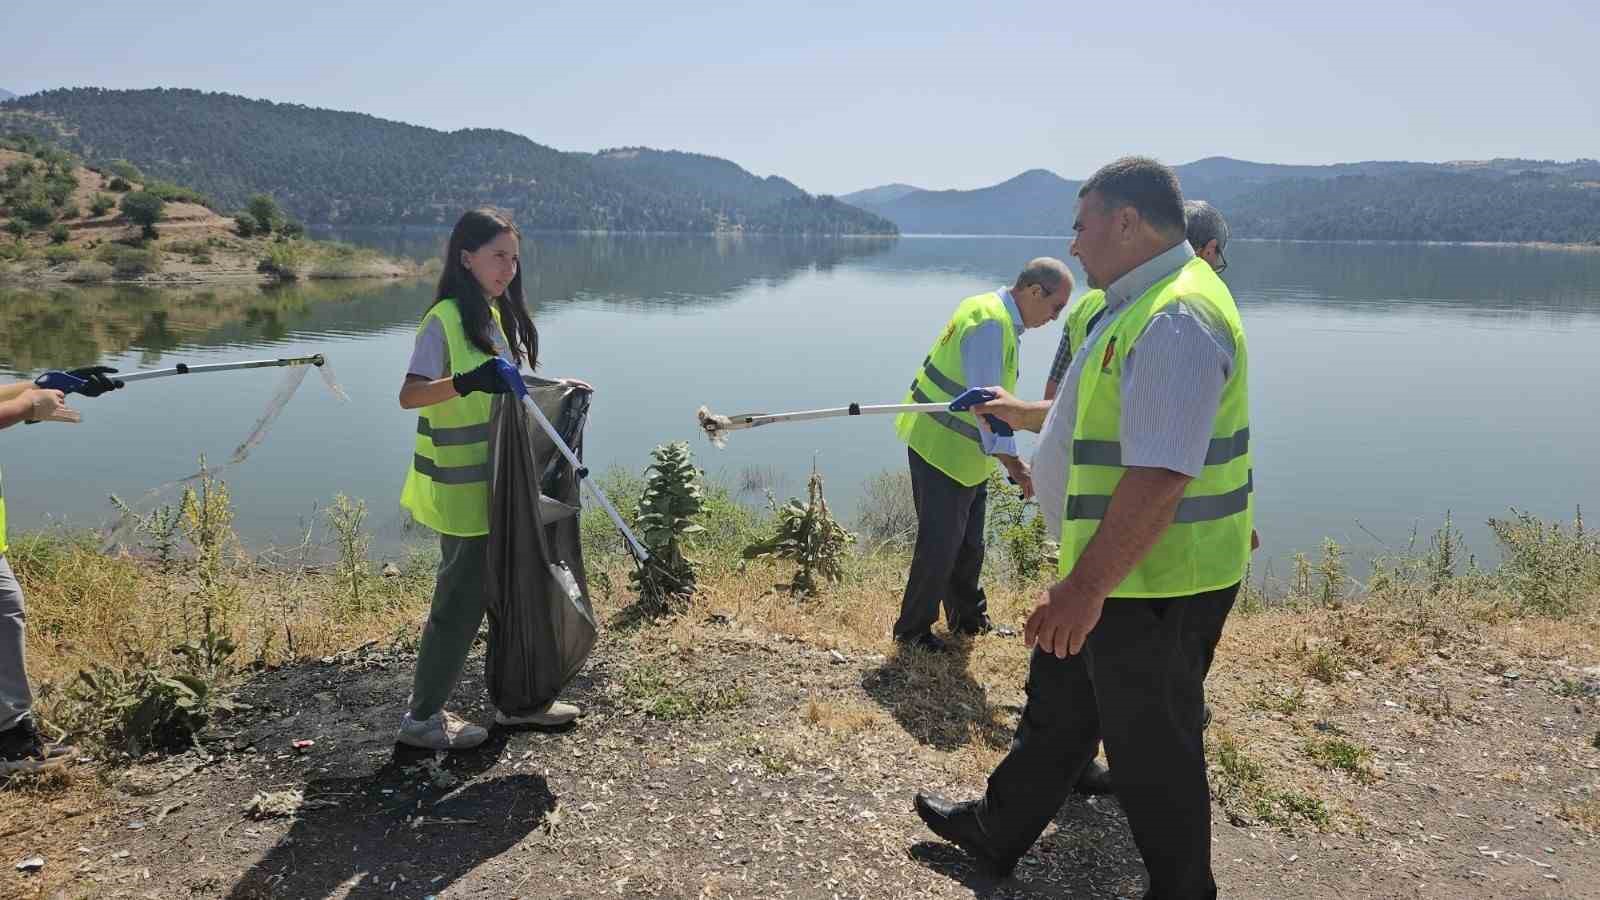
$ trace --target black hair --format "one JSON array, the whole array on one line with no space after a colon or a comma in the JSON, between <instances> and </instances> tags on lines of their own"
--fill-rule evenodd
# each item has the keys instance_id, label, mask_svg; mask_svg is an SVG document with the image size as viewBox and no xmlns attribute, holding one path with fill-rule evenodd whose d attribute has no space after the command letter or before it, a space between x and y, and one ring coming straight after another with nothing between
<instances>
[{"instance_id":1,"label":"black hair","mask_svg":"<svg viewBox=\"0 0 1600 900\"><path fill-rule=\"evenodd\" d=\"M480 208L465 212L455 225L446 248L443 268L433 302L451 301L457 305L466 337L477 349L490 356L496 355L491 328L490 301L499 308L502 329L514 360L520 365L525 362L530 369L538 367L538 332L526 307L520 262L516 273L501 296L494 298L485 298L478 281L461 261L463 252L473 252L507 232L520 238L520 232L507 213L493 208Z\"/></svg>"},{"instance_id":2,"label":"black hair","mask_svg":"<svg viewBox=\"0 0 1600 900\"><path fill-rule=\"evenodd\" d=\"M1175 239L1183 237L1185 230L1184 202L1178 180L1172 169L1152 158L1132 156L1119 159L1101 168L1082 185L1078 194L1080 199L1097 192L1108 210L1131 207L1156 230Z\"/></svg>"}]
</instances>

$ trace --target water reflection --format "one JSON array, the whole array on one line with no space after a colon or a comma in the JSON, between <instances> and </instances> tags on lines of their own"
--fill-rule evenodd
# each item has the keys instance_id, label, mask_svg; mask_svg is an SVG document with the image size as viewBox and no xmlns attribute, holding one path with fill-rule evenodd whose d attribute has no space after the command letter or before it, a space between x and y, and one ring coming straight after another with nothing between
<instances>
[{"instance_id":1,"label":"water reflection","mask_svg":"<svg viewBox=\"0 0 1600 900\"><path fill-rule=\"evenodd\" d=\"M361 336L416 323L433 296L429 281L378 282L353 280L190 287L113 286L32 288L0 287L0 366L12 374L78 366L137 349L141 365L154 365L165 353L185 347L267 346L298 336ZM684 312L730 301L751 284L780 284L805 272L822 272L893 249L894 239L723 238L707 236L532 235L525 241L527 297L536 310L581 303L624 309L670 309ZM443 239L439 231L329 232L396 255L431 256Z\"/></svg>"}]
</instances>

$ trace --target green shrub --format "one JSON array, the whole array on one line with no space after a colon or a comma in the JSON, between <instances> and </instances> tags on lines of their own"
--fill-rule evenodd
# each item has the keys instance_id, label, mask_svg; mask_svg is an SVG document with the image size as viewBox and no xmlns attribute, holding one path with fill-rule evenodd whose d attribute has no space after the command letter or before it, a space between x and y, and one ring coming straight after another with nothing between
<instances>
[{"instance_id":1,"label":"green shrub","mask_svg":"<svg viewBox=\"0 0 1600 900\"><path fill-rule=\"evenodd\" d=\"M70 238L70 230L66 225L58 223L50 228L49 235L50 239L53 244L65 244Z\"/></svg>"},{"instance_id":2,"label":"green shrub","mask_svg":"<svg viewBox=\"0 0 1600 900\"><path fill-rule=\"evenodd\" d=\"M92 198L90 207L93 217L103 217L118 205L116 198L103 192L97 192Z\"/></svg>"},{"instance_id":3,"label":"green shrub","mask_svg":"<svg viewBox=\"0 0 1600 900\"><path fill-rule=\"evenodd\" d=\"M278 233L283 237L291 239L298 239L304 237L304 228L300 223L292 221L287 221L278 228Z\"/></svg>"},{"instance_id":4,"label":"green shrub","mask_svg":"<svg viewBox=\"0 0 1600 900\"><path fill-rule=\"evenodd\" d=\"M118 245L107 245L110 264L115 275L119 277L134 277L158 272L162 267L162 257L160 251L155 248L140 249Z\"/></svg>"},{"instance_id":5,"label":"green shrub","mask_svg":"<svg viewBox=\"0 0 1600 900\"><path fill-rule=\"evenodd\" d=\"M120 206L122 212L130 221L142 226L144 235L148 238L156 236L155 225L164 215L165 201L157 195L144 191L140 191L127 194L121 199Z\"/></svg>"},{"instance_id":6,"label":"green shrub","mask_svg":"<svg viewBox=\"0 0 1600 900\"><path fill-rule=\"evenodd\" d=\"M1600 533L1586 531L1580 507L1570 528L1559 523L1547 523L1529 514L1513 509L1511 519L1490 519L1489 524L1505 556L1495 576L1532 612L1557 617L1573 615L1593 606L1600 597Z\"/></svg>"},{"instance_id":7,"label":"green shrub","mask_svg":"<svg viewBox=\"0 0 1600 900\"><path fill-rule=\"evenodd\" d=\"M273 243L267 247L265 256L259 261L257 270L264 274L268 274L285 281L298 279L306 261L306 253L304 248L299 242L289 241Z\"/></svg>"},{"instance_id":8,"label":"green shrub","mask_svg":"<svg viewBox=\"0 0 1600 900\"><path fill-rule=\"evenodd\" d=\"M108 185L108 189L113 192L120 193L125 193L132 190L132 185L126 180L120 176L112 179Z\"/></svg>"},{"instance_id":9,"label":"green shrub","mask_svg":"<svg viewBox=\"0 0 1600 900\"><path fill-rule=\"evenodd\" d=\"M681 609L696 590L695 564L682 552L687 537L705 530L697 521L703 509L704 494L701 475L693 465L688 443L679 442L657 447L652 451L654 461L646 472L645 488L638 503L636 519L640 539L650 556L648 562L630 575L638 592L641 611L647 615L657 615Z\"/></svg>"},{"instance_id":10,"label":"green shrub","mask_svg":"<svg viewBox=\"0 0 1600 900\"><path fill-rule=\"evenodd\" d=\"M40 229L50 224L55 218L55 209L43 195L34 194L13 204L13 216L34 229Z\"/></svg>"},{"instance_id":11,"label":"green shrub","mask_svg":"<svg viewBox=\"0 0 1600 900\"><path fill-rule=\"evenodd\" d=\"M240 237L247 238L254 237L260 228L256 220L249 212L241 211L234 214L236 232Z\"/></svg>"},{"instance_id":12,"label":"green shrub","mask_svg":"<svg viewBox=\"0 0 1600 900\"><path fill-rule=\"evenodd\" d=\"M796 498L781 507L771 500L776 521L776 533L769 539L751 544L742 552L745 559L773 557L794 561L798 567L790 583L783 586L792 596L813 595L819 592L818 573L832 583L842 580L846 549L856 539L832 518L823 495L821 474L814 470L808 482L808 501L803 504Z\"/></svg>"},{"instance_id":13,"label":"green shrub","mask_svg":"<svg viewBox=\"0 0 1600 900\"><path fill-rule=\"evenodd\" d=\"M35 165L31 159L23 159L8 165L4 171L4 184L9 187L17 186L35 173Z\"/></svg>"},{"instance_id":14,"label":"green shrub","mask_svg":"<svg viewBox=\"0 0 1600 900\"><path fill-rule=\"evenodd\" d=\"M97 283L107 281L114 273L114 267L106 263L94 260L85 260L77 263L67 274L66 281L76 283Z\"/></svg>"},{"instance_id":15,"label":"green shrub","mask_svg":"<svg viewBox=\"0 0 1600 900\"><path fill-rule=\"evenodd\" d=\"M1052 548L1047 541L1043 518L1034 502L1023 499L1020 487L1010 484L998 469L990 472L988 483L989 506L985 528L985 545L1001 549L1012 577L1019 582L1032 582L1044 571Z\"/></svg>"},{"instance_id":16,"label":"green shrub","mask_svg":"<svg viewBox=\"0 0 1600 900\"><path fill-rule=\"evenodd\" d=\"M236 708L223 692L223 684L231 669L229 661L236 648L232 640L213 628L211 614L207 612L203 636L171 648L184 670L175 671L132 650L120 666L97 666L81 672L67 692L67 718L70 732L112 753L136 758L151 750L180 752L197 746L197 736L215 713Z\"/></svg>"},{"instance_id":17,"label":"green shrub","mask_svg":"<svg viewBox=\"0 0 1600 900\"><path fill-rule=\"evenodd\" d=\"M275 200L270 196L263 194L257 194L248 199L247 210L255 222L258 231L263 234L269 234L276 230L283 222L283 215Z\"/></svg>"},{"instance_id":18,"label":"green shrub","mask_svg":"<svg viewBox=\"0 0 1600 900\"><path fill-rule=\"evenodd\" d=\"M144 175L134 164L122 159L116 159L106 164L106 169L119 178L129 182L142 182L146 179Z\"/></svg>"},{"instance_id":19,"label":"green shrub","mask_svg":"<svg viewBox=\"0 0 1600 900\"><path fill-rule=\"evenodd\" d=\"M55 244L44 249L44 258L53 266L77 261L82 255L74 248L60 244Z\"/></svg>"}]
</instances>

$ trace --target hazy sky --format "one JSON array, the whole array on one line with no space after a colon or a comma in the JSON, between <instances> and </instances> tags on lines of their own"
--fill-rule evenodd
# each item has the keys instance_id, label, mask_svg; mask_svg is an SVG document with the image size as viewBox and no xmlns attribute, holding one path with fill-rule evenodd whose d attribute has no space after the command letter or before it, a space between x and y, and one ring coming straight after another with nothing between
<instances>
[{"instance_id":1,"label":"hazy sky","mask_svg":"<svg viewBox=\"0 0 1600 900\"><path fill-rule=\"evenodd\" d=\"M1212 155L1294 164L1389 159L1440 160L1505 156L1548 158L1600 157L1600 18L1592 1L1432 2L1055 2L672 2L531 0L525 3L192 2L53 3L11 0L0 14L0 87L22 93L58 86L189 87L365 113L443 129L496 126L569 151L639 144L726 156L758 174L780 174L815 192L842 193L895 180L930 188L983 186L1038 166L1079 178L1113 157L1136 151L1177 163Z\"/></svg>"}]
</instances>

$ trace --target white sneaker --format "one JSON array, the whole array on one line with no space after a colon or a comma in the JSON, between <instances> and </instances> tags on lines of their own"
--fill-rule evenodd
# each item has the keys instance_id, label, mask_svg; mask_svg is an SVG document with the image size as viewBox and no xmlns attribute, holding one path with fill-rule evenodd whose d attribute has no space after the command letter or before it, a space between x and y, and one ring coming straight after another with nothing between
<instances>
[{"instance_id":1,"label":"white sneaker","mask_svg":"<svg viewBox=\"0 0 1600 900\"><path fill-rule=\"evenodd\" d=\"M575 720L582 713L577 706L554 700L550 705L540 712L529 714L510 714L497 710L494 721L500 726L515 726L530 725L544 727L555 727L565 725Z\"/></svg>"},{"instance_id":2,"label":"white sneaker","mask_svg":"<svg viewBox=\"0 0 1600 900\"><path fill-rule=\"evenodd\" d=\"M407 710L396 734L396 743L432 750L462 750L477 747L487 739L489 733L482 727L471 724L449 712L442 711L424 720L415 720Z\"/></svg>"}]
</instances>

